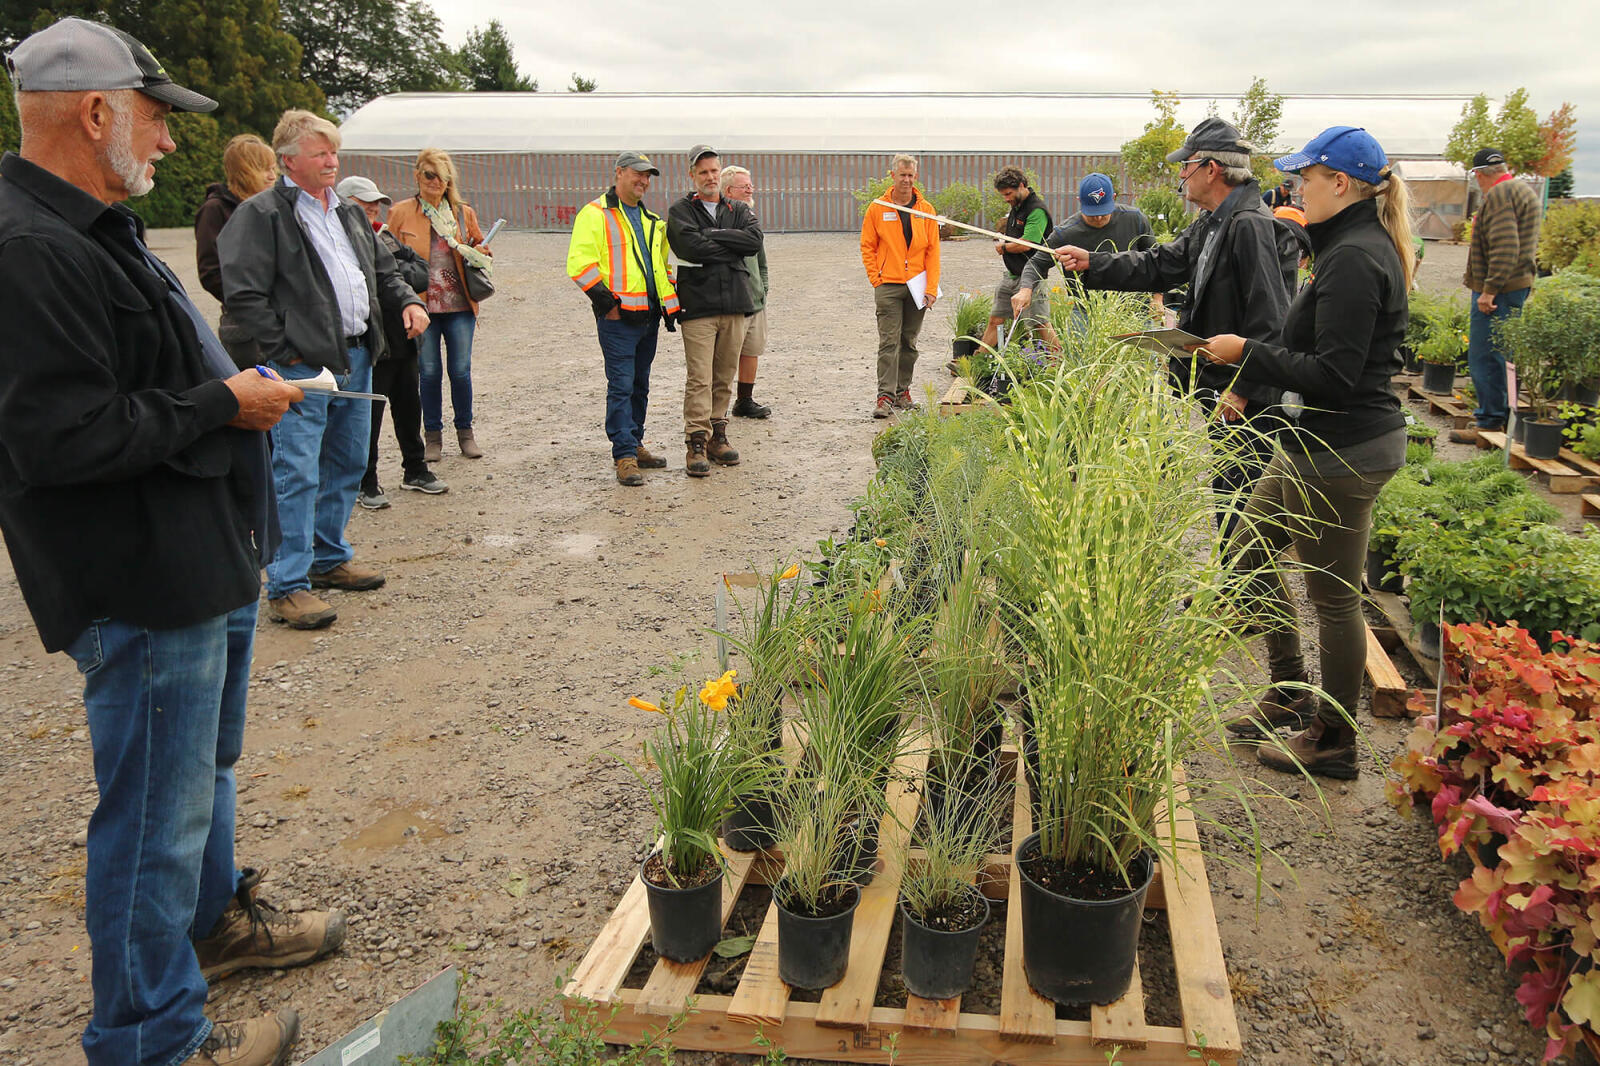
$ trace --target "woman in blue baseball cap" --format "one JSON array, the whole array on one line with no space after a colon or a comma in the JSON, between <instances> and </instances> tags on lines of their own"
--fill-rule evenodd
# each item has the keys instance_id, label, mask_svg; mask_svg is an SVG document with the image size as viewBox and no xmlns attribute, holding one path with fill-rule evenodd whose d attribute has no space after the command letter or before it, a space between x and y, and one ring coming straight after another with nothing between
<instances>
[{"instance_id":1,"label":"woman in blue baseball cap","mask_svg":"<svg viewBox=\"0 0 1600 1066\"><path fill-rule=\"evenodd\" d=\"M1304 397L1298 429L1284 434L1274 457L1247 505L1238 566L1244 573L1257 573L1292 544L1304 566L1307 591L1318 616L1323 702L1299 685L1309 681L1292 603L1276 574L1261 584L1268 615L1284 619L1267 634L1273 688L1255 712L1228 724L1233 732L1271 735L1281 725L1306 727L1283 744L1263 744L1257 757L1273 769L1349 779L1359 774L1353 712L1359 697L1367 650L1360 585L1375 496L1405 461L1405 418L1389 380L1402 364L1397 351L1406 330L1409 294L1415 267L1406 187L1376 140L1362 128L1339 126L1323 131L1299 152L1274 160L1278 170L1299 175L1317 269L1314 279L1292 300L1279 345L1225 333L1195 347L1210 362L1237 365L1241 381L1277 386Z\"/></svg>"}]
</instances>

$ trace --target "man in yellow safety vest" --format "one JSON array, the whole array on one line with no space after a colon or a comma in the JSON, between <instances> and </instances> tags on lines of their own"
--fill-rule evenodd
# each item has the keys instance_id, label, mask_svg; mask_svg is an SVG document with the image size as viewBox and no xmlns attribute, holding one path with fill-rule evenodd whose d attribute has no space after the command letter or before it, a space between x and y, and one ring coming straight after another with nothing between
<instances>
[{"instance_id":1,"label":"man in yellow safety vest","mask_svg":"<svg viewBox=\"0 0 1600 1066\"><path fill-rule=\"evenodd\" d=\"M642 203L652 177L660 172L646 155L628 150L617 157L613 186L578 212L570 239L567 272L592 301L608 384L605 423L619 484L637 487L645 482L640 468L666 468L667 461L642 445L651 367L656 352L659 323L663 320L672 332L682 311L667 264L666 225Z\"/></svg>"}]
</instances>

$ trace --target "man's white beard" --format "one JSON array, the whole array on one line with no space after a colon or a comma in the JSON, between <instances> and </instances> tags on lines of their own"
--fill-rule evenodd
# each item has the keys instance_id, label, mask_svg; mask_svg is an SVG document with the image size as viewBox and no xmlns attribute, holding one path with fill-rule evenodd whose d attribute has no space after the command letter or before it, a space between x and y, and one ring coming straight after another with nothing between
<instances>
[{"instance_id":1,"label":"man's white beard","mask_svg":"<svg viewBox=\"0 0 1600 1066\"><path fill-rule=\"evenodd\" d=\"M153 191L154 179L145 173L150 160L136 160L132 151L133 117L131 109L113 108L110 135L104 154L105 161L122 181L129 197L139 197Z\"/></svg>"}]
</instances>

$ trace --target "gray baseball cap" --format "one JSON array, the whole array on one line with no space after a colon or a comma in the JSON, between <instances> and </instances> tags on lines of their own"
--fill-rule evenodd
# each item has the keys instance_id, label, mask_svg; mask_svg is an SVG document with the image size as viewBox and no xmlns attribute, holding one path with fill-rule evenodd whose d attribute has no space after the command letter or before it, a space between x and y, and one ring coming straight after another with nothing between
<instances>
[{"instance_id":1,"label":"gray baseball cap","mask_svg":"<svg viewBox=\"0 0 1600 1066\"><path fill-rule=\"evenodd\" d=\"M1188 135L1182 146L1165 157L1169 163L1182 163L1197 154L1203 155L1214 152L1241 154L1251 154L1255 147L1244 139L1237 127L1218 117L1212 116L1202 120Z\"/></svg>"},{"instance_id":2,"label":"gray baseball cap","mask_svg":"<svg viewBox=\"0 0 1600 1066\"><path fill-rule=\"evenodd\" d=\"M171 106L175 111L210 112L218 107L217 101L177 85L145 46L129 34L104 24L77 18L65 18L23 40L7 57L7 67L18 92L77 92L134 89Z\"/></svg>"},{"instance_id":3,"label":"gray baseball cap","mask_svg":"<svg viewBox=\"0 0 1600 1066\"><path fill-rule=\"evenodd\" d=\"M638 152L630 151L624 151L618 156L615 164L615 168L628 168L638 172L659 175L660 171L651 161L648 156Z\"/></svg>"},{"instance_id":4,"label":"gray baseball cap","mask_svg":"<svg viewBox=\"0 0 1600 1066\"><path fill-rule=\"evenodd\" d=\"M706 156L718 156L718 152L711 146L707 144L697 144L691 148L689 153L690 165L693 166Z\"/></svg>"},{"instance_id":5,"label":"gray baseball cap","mask_svg":"<svg viewBox=\"0 0 1600 1066\"><path fill-rule=\"evenodd\" d=\"M379 203L392 204L391 198L383 193L372 180L363 176L350 176L341 180L336 186L335 191L340 197L370 203Z\"/></svg>"}]
</instances>

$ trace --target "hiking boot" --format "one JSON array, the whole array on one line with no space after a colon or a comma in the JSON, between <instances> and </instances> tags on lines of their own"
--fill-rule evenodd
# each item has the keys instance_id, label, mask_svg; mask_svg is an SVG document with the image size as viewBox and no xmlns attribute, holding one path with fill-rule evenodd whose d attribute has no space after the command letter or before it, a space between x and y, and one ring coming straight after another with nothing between
<instances>
[{"instance_id":1,"label":"hiking boot","mask_svg":"<svg viewBox=\"0 0 1600 1066\"><path fill-rule=\"evenodd\" d=\"M635 456L624 456L615 460L616 478L619 484L632 487L642 486L645 482L644 476L640 471L639 465Z\"/></svg>"},{"instance_id":2,"label":"hiking boot","mask_svg":"<svg viewBox=\"0 0 1600 1066\"><path fill-rule=\"evenodd\" d=\"M336 620L337 612L324 601L307 590L295 590L280 598L268 600L269 617L292 628L306 630L326 627Z\"/></svg>"},{"instance_id":3,"label":"hiking boot","mask_svg":"<svg viewBox=\"0 0 1600 1066\"><path fill-rule=\"evenodd\" d=\"M188 1062L205 1066L283 1066L289 1059L291 1049L298 1039L299 1023L297 1012L286 1008L273 1014L239 1023L215 1022L210 1033Z\"/></svg>"},{"instance_id":4,"label":"hiking boot","mask_svg":"<svg viewBox=\"0 0 1600 1066\"><path fill-rule=\"evenodd\" d=\"M313 588L334 588L352 591L366 591L378 588L385 584L386 578L381 572L348 561L324 572L310 574L309 579Z\"/></svg>"},{"instance_id":5,"label":"hiking boot","mask_svg":"<svg viewBox=\"0 0 1600 1066\"><path fill-rule=\"evenodd\" d=\"M483 457L485 453L479 447L476 442L473 430L470 428L457 431L458 445L461 455L467 458L474 459Z\"/></svg>"},{"instance_id":6,"label":"hiking boot","mask_svg":"<svg viewBox=\"0 0 1600 1066\"><path fill-rule=\"evenodd\" d=\"M898 395L893 398L893 403L896 409L903 410L914 410L917 406L912 397L910 390L906 389L901 391Z\"/></svg>"},{"instance_id":7,"label":"hiking boot","mask_svg":"<svg viewBox=\"0 0 1600 1066\"><path fill-rule=\"evenodd\" d=\"M737 398L731 409L731 415L738 417L757 419L768 419L771 414L771 408L756 401L751 397L741 397Z\"/></svg>"},{"instance_id":8,"label":"hiking boot","mask_svg":"<svg viewBox=\"0 0 1600 1066\"><path fill-rule=\"evenodd\" d=\"M430 471L424 470L418 472L404 475L401 487L406 490L421 492L427 494L442 494L448 492L448 485Z\"/></svg>"},{"instance_id":9,"label":"hiking boot","mask_svg":"<svg viewBox=\"0 0 1600 1066\"><path fill-rule=\"evenodd\" d=\"M195 943L194 948L205 980L212 981L247 967L278 969L305 965L338 949L345 938L346 924L342 911L285 913L253 895L251 891L241 888L227 907L209 936Z\"/></svg>"},{"instance_id":10,"label":"hiking boot","mask_svg":"<svg viewBox=\"0 0 1600 1066\"><path fill-rule=\"evenodd\" d=\"M1259 737L1270 736L1279 728L1303 729L1314 719L1317 709L1317 700L1314 694L1304 690L1283 688L1274 683L1254 710L1237 715L1225 722L1226 730L1242 737ZM1301 684L1309 679L1300 678Z\"/></svg>"},{"instance_id":11,"label":"hiking boot","mask_svg":"<svg viewBox=\"0 0 1600 1066\"><path fill-rule=\"evenodd\" d=\"M439 462L442 458L442 431L436 430L425 430L424 435L425 448L424 457L425 462Z\"/></svg>"},{"instance_id":12,"label":"hiking boot","mask_svg":"<svg viewBox=\"0 0 1600 1066\"><path fill-rule=\"evenodd\" d=\"M727 438L727 422L714 422L712 434L706 450L707 457L720 465L729 466L738 465L740 460L739 452L732 447Z\"/></svg>"},{"instance_id":13,"label":"hiking boot","mask_svg":"<svg viewBox=\"0 0 1600 1066\"><path fill-rule=\"evenodd\" d=\"M640 469L663 469L667 467L667 461L665 457L656 455L641 444L636 451L635 458Z\"/></svg>"},{"instance_id":14,"label":"hiking boot","mask_svg":"<svg viewBox=\"0 0 1600 1066\"><path fill-rule=\"evenodd\" d=\"M687 442L685 469L687 475L693 477L705 477L710 474L711 468L707 453L707 434L701 430L691 434Z\"/></svg>"},{"instance_id":15,"label":"hiking boot","mask_svg":"<svg viewBox=\"0 0 1600 1066\"><path fill-rule=\"evenodd\" d=\"M1348 724L1328 725L1320 718L1314 718L1306 729L1285 741L1282 750L1272 745L1264 745L1258 749L1258 761L1268 768L1288 773L1306 772L1316 776L1349 781L1358 777L1359 771L1354 729Z\"/></svg>"},{"instance_id":16,"label":"hiking boot","mask_svg":"<svg viewBox=\"0 0 1600 1066\"><path fill-rule=\"evenodd\" d=\"M895 397L891 394L878 394L872 413L873 417L879 419L889 418L895 411Z\"/></svg>"},{"instance_id":17,"label":"hiking boot","mask_svg":"<svg viewBox=\"0 0 1600 1066\"><path fill-rule=\"evenodd\" d=\"M360 490L357 502L363 509L374 510L386 509L391 506L390 502L380 486L375 485L370 488L364 487Z\"/></svg>"}]
</instances>

